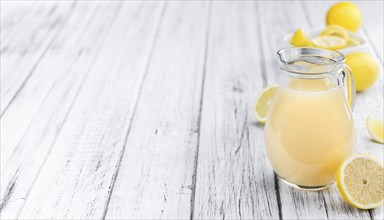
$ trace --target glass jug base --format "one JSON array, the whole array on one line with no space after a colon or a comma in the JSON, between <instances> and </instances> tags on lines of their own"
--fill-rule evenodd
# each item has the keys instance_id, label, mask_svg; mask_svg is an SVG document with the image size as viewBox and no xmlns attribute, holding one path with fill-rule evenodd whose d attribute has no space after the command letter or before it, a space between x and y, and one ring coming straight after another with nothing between
<instances>
[{"instance_id":1,"label":"glass jug base","mask_svg":"<svg viewBox=\"0 0 384 220\"><path fill-rule=\"evenodd\" d=\"M293 188L305 191L318 191L323 190L331 186L333 183L327 185L319 186L303 186L294 184L287 181L283 179L276 174L282 182L283 182L289 186Z\"/></svg>"}]
</instances>

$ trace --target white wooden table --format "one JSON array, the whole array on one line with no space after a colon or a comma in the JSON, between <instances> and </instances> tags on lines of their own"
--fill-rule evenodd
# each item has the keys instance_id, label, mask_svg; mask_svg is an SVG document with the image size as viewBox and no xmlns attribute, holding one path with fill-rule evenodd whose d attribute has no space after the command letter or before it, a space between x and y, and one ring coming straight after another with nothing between
<instances>
[{"instance_id":1,"label":"white wooden table","mask_svg":"<svg viewBox=\"0 0 384 220\"><path fill-rule=\"evenodd\" d=\"M325 15L332 2L310 1L241 2L157 1L23 1L1 1L1 198L0 207L2 219L61 219L65 218L84 219L159 219L297 219L383 219L384 208L368 211L360 211L347 205L338 193L336 186L320 192L303 192L290 188L277 179L265 154L262 125L255 122L252 109L256 95L264 87L277 81L279 77L275 52L282 47L282 36L300 27L305 28L325 28ZM383 159L384 146L371 141L365 126L365 119L369 113L383 114L383 76L372 89L358 95L354 115L358 132L357 152L374 154ZM383 1L357 2L364 14L364 26L359 32L367 37L373 54L383 65Z\"/></svg>"}]
</instances>

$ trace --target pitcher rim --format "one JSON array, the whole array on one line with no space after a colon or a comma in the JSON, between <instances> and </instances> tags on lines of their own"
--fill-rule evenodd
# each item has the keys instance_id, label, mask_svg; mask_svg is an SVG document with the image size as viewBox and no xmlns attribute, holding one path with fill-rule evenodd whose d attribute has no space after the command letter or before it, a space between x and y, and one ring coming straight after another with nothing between
<instances>
[{"instance_id":1,"label":"pitcher rim","mask_svg":"<svg viewBox=\"0 0 384 220\"><path fill-rule=\"evenodd\" d=\"M341 53L337 51L320 48L306 47L287 47L289 48L284 48L277 51L277 54L279 58L280 64L280 69L281 69L288 72L292 75L296 77L305 78L322 78L327 76L329 77L331 72L332 73L337 72L337 71L342 69L345 64L345 60L346 60L345 56ZM321 55L320 53L324 54L322 57L326 57L325 55L326 54L331 55L331 57L327 57L328 58L334 62L329 64L327 64L323 66L327 66L327 71L301 72L297 70L295 71L289 68L288 69L289 63L295 59L290 60L284 59L283 60L283 56L284 52L291 51L297 51L297 54L300 54L298 52L305 50L311 51L315 52L313 53L318 52L320 56ZM314 56L315 54L311 55Z\"/></svg>"}]
</instances>

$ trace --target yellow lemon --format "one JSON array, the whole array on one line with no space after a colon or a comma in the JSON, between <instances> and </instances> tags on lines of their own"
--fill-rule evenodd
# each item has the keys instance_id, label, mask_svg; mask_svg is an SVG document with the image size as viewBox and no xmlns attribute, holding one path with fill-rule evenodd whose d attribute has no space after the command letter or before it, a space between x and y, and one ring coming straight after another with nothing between
<instances>
[{"instance_id":1,"label":"yellow lemon","mask_svg":"<svg viewBox=\"0 0 384 220\"><path fill-rule=\"evenodd\" d=\"M384 144L384 121L381 119L375 118L372 116L368 116L366 122L367 127L370 134L373 139L379 143L380 143Z\"/></svg>"},{"instance_id":2,"label":"yellow lemon","mask_svg":"<svg viewBox=\"0 0 384 220\"><path fill-rule=\"evenodd\" d=\"M357 5L351 2L341 2L333 5L329 10L326 17L326 24L329 25L336 24L341 26L349 30L354 32L358 30L362 24L362 14L360 10Z\"/></svg>"},{"instance_id":3,"label":"yellow lemon","mask_svg":"<svg viewBox=\"0 0 384 220\"><path fill-rule=\"evenodd\" d=\"M336 176L338 189L343 198L352 206L362 209L369 209L376 208L384 204L384 167L383 162L373 156L360 154L356 154L343 162L338 171Z\"/></svg>"},{"instance_id":4,"label":"yellow lemon","mask_svg":"<svg viewBox=\"0 0 384 220\"><path fill-rule=\"evenodd\" d=\"M379 76L380 70L378 61L372 56L370 54L363 52L356 52L354 53L348 54L346 57L346 64L351 68L355 80L356 88L357 91L363 91L371 87L377 80Z\"/></svg>"},{"instance_id":5,"label":"yellow lemon","mask_svg":"<svg viewBox=\"0 0 384 220\"><path fill-rule=\"evenodd\" d=\"M339 37L333 36L321 36L314 38L312 41L313 45L316 47L333 50L338 50L344 48L346 45L346 40L343 39Z\"/></svg>"},{"instance_id":6,"label":"yellow lemon","mask_svg":"<svg viewBox=\"0 0 384 220\"><path fill-rule=\"evenodd\" d=\"M311 46L311 42L309 38L304 32L302 29L298 29L294 34L291 40L291 44L297 47L300 47Z\"/></svg>"},{"instance_id":7,"label":"yellow lemon","mask_svg":"<svg viewBox=\"0 0 384 220\"><path fill-rule=\"evenodd\" d=\"M259 122L264 123L266 119L272 105L273 101L274 98L278 88L278 85L274 85L270 86L261 91L256 101L255 110L256 117Z\"/></svg>"},{"instance_id":8,"label":"yellow lemon","mask_svg":"<svg viewBox=\"0 0 384 220\"><path fill-rule=\"evenodd\" d=\"M341 26L337 25L331 25L327 27L326 30L323 31L320 36L334 36L339 37L345 40L349 40L347 39L349 38L347 30Z\"/></svg>"}]
</instances>

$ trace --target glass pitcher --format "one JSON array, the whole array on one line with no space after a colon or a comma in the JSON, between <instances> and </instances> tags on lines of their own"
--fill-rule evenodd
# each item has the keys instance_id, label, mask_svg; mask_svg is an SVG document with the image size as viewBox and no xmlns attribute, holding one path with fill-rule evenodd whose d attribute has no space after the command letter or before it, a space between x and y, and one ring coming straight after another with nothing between
<instances>
[{"instance_id":1,"label":"glass pitcher","mask_svg":"<svg viewBox=\"0 0 384 220\"><path fill-rule=\"evenodd\" d=\"M279 86L265 125L265 142L267 153L276 174L289 185L304 190L319 190L329 187L335 180L335 175L340 164L352 154L355 148L356 134L351 111L354 105L355 87L351 70L345 63L345 58L342 54L335 51L313 48L288 48L278 51L279 63L281 74Z\"/></svg>"}]
</instances>

